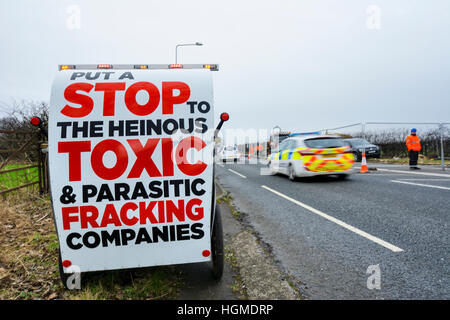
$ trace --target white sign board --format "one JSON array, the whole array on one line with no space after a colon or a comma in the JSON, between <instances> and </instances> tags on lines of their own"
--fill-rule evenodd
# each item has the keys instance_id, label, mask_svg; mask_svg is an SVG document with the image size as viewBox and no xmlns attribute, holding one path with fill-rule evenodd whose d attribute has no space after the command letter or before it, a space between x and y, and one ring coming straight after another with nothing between
<instances>
[{"instance_id":1,"label":"white sign board","mask_svg":"<svg viewBox=\"0 0 450 320\"><path fill-rule=\"evenodd\" d=\"M63 264L79 266L80 272L211 261L210 228L213 180L213 97L211 72L207 70L66 70L58 73L52 88L49 125L49 159L50 181L54 214Z\"/></svg>"}]
</instances>

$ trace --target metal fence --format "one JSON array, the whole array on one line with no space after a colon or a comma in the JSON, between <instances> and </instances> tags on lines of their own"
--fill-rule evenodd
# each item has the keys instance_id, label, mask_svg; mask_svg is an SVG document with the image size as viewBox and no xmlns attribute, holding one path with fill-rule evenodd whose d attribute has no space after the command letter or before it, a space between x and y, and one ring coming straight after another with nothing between
<instances>
[{"instance_id":1,"label":"metal fence","mask_svg":"<svg viewBox=\"0 0 450 320\"><path fill-rule=\"evenodd\" d=\"M335 133L345 136L358 137L365 139L372 143L379 145L385 156L406 156L405 138L409 134L411 126L417 127L419 131L418 135L421 139L422 149L422 154L433 158L440 159L440 164L443 170L445 170L445 151L450 149L450 131L448 127L450 123L408 122L361 122L338 127L318 130L322 133L328 134Z\"/></svg>"},{"instance_id":2,"label":"metal fence","mask_svg":"<svg viewBox=\"0 0 450 320\"><path fill-rule=\"evenodd\" d=\"M37 186L40 194L47 193L49 189L48 180L48 171L46 157L46 153L42 153L43 147L43 141L40 133L36 131L14 130L8 130L0 129L0 195L4 196L14 191L25 188L32 188Z\"/></svg>"}]
</instances>

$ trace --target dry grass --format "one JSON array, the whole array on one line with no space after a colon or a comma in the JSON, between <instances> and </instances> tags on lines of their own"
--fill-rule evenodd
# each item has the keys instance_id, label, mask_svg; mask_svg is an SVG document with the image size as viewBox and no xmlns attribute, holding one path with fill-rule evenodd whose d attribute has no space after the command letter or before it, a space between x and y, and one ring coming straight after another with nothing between
<instances>
[{"instance_id":1,"label":"dry grass","mask_svg":"<svg viewBox=\"0 0 450 320\"><path fill-rule=\"evenodd\" d=\"M40 197L33 193L20 192L0 201L0 299L149 299L172 299L177 297L182 284L182 276L176 268L171 266L82 274L82 290L68 290L63 287L59 277L58 264L58 242L54 226L50 201L48 197Z\"/></svg>"},{"instance_id":2,"label":"dry grass","mask_svg":"<svg viewBox=\"0 0 450 320\"><path fill-rule=\"evenodd\" d=\"M0 224L1 230L0 253L0 299L7 299L53 298L55 293L55 285L58 274L57 266L47 262L57 254L58 246L53 225L49 200L30 193L18 193L7 198L0 203Z\"/></svg>"}]
</instances>

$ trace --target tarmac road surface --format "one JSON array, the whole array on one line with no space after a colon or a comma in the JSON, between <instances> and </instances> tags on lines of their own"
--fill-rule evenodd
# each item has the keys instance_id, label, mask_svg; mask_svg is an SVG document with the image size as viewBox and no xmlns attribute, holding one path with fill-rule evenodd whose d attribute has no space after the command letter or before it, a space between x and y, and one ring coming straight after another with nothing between
<instances>
[{"instance_id":1,"label":"tarmac road surface","mask_svg":"<svg viewBox=\"0 0 450 320\"><path fill-rule=\"evenodd\" d=\"M356 173L347 180L339 180L332 176L313 178L292 182L285 176L261 175L262 164L226 164L216 165L217 180L232 196L235 204L264 243L270 246L280 267L295 280L304 296L310 299L450 299L450 269L449 265L450 225L450 173L431 166L419 171L409 171L406 166L396 165L368 164L379 169L366 174Z\"/></svg>"}]
</instances>

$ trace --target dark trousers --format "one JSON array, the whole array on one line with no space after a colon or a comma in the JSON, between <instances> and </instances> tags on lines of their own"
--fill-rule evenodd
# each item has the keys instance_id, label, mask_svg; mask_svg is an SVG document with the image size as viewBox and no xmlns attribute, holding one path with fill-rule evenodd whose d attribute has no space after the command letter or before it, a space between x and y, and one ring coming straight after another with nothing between
<instances>
[{"instance_id":1,"label":"dark trousers","mask_svg":"<svg viewBox=\"0 0 450 320\"><path fill-rule=\"evenodd\" d=\"M419 153L419 151L415 151L411 150L409 152L409 165L412 166L417 166L418 157Z\"/></svg>"}]
</instances>

